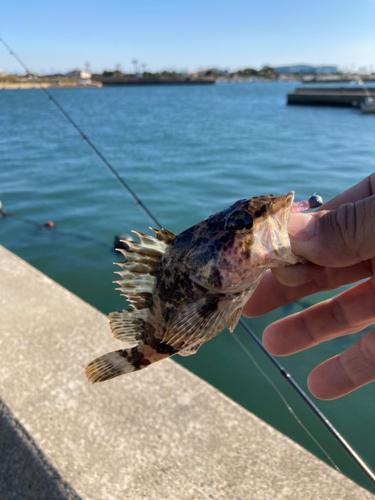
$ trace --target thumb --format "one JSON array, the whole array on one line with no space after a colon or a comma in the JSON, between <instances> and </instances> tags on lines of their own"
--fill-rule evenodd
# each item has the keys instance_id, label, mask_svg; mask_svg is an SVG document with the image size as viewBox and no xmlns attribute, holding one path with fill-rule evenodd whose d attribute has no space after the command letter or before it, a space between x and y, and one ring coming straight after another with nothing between
<instances>
[{"instance_id":1,"label":"thumb","mask_svg":"<svg viewBox=\"0 0 375 500\"><path fill-rule=\"evenodd\" d=\"M293 253L321 266L330 267L344 267L375 257L375 195L362 200L342 205L337 210L317 212L313 214L291 214L288 228Z\"/></svg>"}]
</instances>

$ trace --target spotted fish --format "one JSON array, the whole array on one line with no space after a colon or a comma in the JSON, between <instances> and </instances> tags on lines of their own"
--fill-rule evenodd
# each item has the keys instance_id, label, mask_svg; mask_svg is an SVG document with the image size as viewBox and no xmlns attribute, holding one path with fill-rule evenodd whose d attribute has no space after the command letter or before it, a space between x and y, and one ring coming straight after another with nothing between
<instances>
[{"instance_id":1,"label":"spotted fish","mask_svg":"<svg viewBox=\"0 0 375 500\"><path fill-rule=\"evenodd\" d=\"M239 320L244 305L257 287L267 268L291 265L304 261L292 254L287 228L292 205L297 212L306 209L306 202L293 203L294 191L277 197L270 195L241 200L226 209L207 218L177 236L165 229L153 230L155 237L136 232L141 242L126 241L127 250L119 249L126 259L125 263L119 263L119 289L134 308L110 313L109 319L112 332L115 338L127 344L125 349L109 353L94 360L86 368L86 376L93 384L144 368L153 363L178 353L183 356L194 354L202 344L213 338L227 326L232 332Z\"/></svg>"}]
</instances>

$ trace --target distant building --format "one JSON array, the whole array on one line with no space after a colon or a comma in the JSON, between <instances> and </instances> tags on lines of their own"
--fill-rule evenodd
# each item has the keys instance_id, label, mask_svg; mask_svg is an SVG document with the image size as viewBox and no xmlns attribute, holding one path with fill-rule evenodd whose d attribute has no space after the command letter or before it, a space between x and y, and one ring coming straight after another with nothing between
<instances>
[{"instance_id":1,"label":"distant building","mask_svg":"<svg viewBox=\"0 0 375 500\"><path fill-rule=\"evenodd\" d=\"M306 65L300 64L302 65L295 65L279 67L273 67L274 71L278 74L290 75L294 74L303 75L330 75L334 74L338 72L337 66L316 66Z\"/></svg>"},{"instance_id":2,"label":"distant building","mask_svg":"<svg viewBox=\"0 0 375 500\"><path fill-rule=\"evenodd\" d=\"M0 77L6 76L6 72L0 68Z\"/></svg>"},{"instance_id":3,"label":"distant building","mask_svg":"<svg viewBox=\"0 0 375 500\"><path fill-rule=\"evenodd\" d=\"M87 80L91 79L91 72L78 70L74 70L70 72L69 72L64 76L72 78L78 78L82 80Z\"/></svg>"},{"instance_id":4,"label":"distant building","mask_svg":"<svg viewBox=\"0 0 375 500\"><path fill-rule=\"evenodd\" d=\"M85 86L86 85L90 85L91 83L91 79L80 79L79 81L79 85Z\"/></svg>"},{"instance_id":5,"label":"distant building","mask_svg":"<svg viewBox=\"0 0 375 500\"><path fill-rule=\"evenodd\" d=\"M336 66L318 66L314 68L315 70L315 74L318 75L329 75L336 74L338 71L338 67Z\"/></svg>"}]
</instances>

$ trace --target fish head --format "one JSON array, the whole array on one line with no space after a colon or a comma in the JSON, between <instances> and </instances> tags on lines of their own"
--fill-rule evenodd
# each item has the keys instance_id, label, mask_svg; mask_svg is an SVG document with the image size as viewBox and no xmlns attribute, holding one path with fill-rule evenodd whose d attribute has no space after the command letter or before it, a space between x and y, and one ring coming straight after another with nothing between
<instances>
[{"instance_id":1,"label":"fish head","mask_svg":"<svg viewBox=\"0 0 375 500\"><path fill-rule=\"evenodd\" d=\"M269 195L240 200L225 210L211 216L192 228L196 228L195 241L187 257L192 279L206 288L225 291L239 291L248 287L250 282L259 280L263 274L265 268L292 265L303 261L292 254L288 232L288 223L294 196L294 191L279 196Z\"/></svg>"}]
</instances>

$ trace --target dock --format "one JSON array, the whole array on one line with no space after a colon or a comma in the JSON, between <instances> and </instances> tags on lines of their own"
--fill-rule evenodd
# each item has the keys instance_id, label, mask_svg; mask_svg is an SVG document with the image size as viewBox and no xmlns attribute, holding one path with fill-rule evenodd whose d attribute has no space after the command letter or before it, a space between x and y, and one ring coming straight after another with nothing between
<instances>
[{"instance_id":1,"label":"dock","mask_svg":"<svg viewBox=\"0 0 375 500\"><path fill-rule=\"evenodd\" d=\"M372 500L373 495L327 465L285 436L170 359L159 362L143 370L94 385L87 381L84 374L85 365L94 357L122 347L110 334L108 318L0 245L0 266L2 270L0 295L0 498L6 500L257 500Z\"/></svg>"},{"instance_id":2,"label":"dock","mask_svg":"<svg viewBox=\"0 0 375 500\"><path fill-rule=\"evenodd\" d=\"M200 77L194 78L186 76L176 77L151 76L149 77L112 77L94 76L93 81L101 83L104 86L133 86L156 85L212 85L215 83L215 79L211 77Z\"/></svg>"},{"instance_id":3,"label":"dock","mask_svg":"<svg viewBox=\"0 0 375 500\"><path fill-rule=\"evenodd\" d=\"M301 87L296 88L294 93L289 93L287 96L287 104L292 105L332 106L341 107L359 107L360 103L364 101L366 97L375 97L375 87L366 87L368 88L359 87Z\"/></svg>"},{"instance_id":4,"label":"dock","mask_svg":"<svg viewBox=\"0 0 375 500\"><path fill-rule=\"evenodd\" d=\"M349 74L335 75L308 75L302 77L302 83L308 83L306 84L315 83L349 83L360 80L364 82L375 82L375 73L368 75Z\"/></svg>"}]
</instances>

